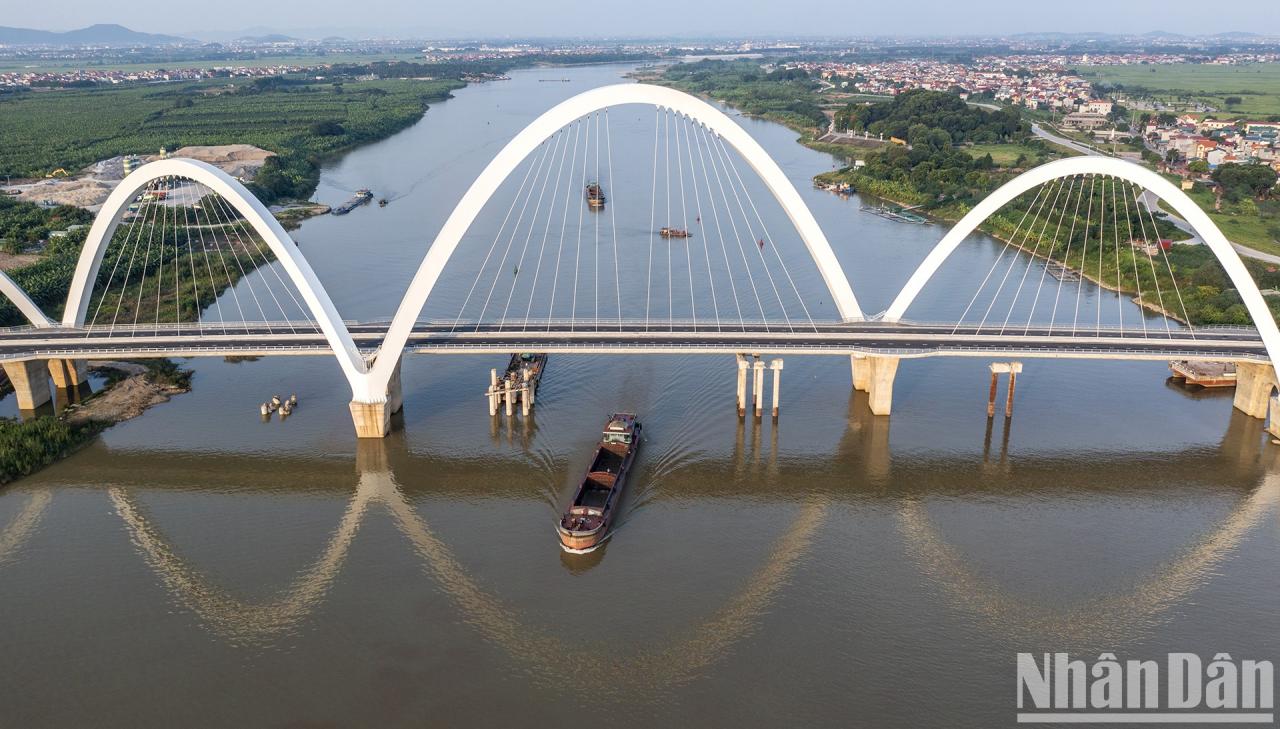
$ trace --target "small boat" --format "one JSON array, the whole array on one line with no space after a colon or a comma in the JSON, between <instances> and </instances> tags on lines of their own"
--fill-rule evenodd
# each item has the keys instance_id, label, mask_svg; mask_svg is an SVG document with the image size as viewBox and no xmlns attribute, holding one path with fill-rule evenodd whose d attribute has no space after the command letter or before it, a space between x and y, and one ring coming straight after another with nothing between
<instances>
[{"instance_id":1,"label":"small boat","mask_svg":"<svg viewBox=\"0 0 1280 729\"><path fill-rule=\"evenodd\" d=\"M388 204L388 200L385 198L383 198L378 201L379 207L384 207Z\"/></svg>"},{"instance_id":2,"label":"small boat","mask_svg":"<svg viewBox=\"0 0 1280 729\"><path fill-rule=\"evenodd\" d=\"M639 446L640 424L633 413L615 413L609 418L591 465L557 526L562 548L570 552L586 552L595 549L609 536L609 530L620 503L627 476Z\"/></svg>"},{"instance_id":3,"label":"small boat","mask_svg":"<svg viewBox=\"0 0 1280 729\"><path fill-rule=\"evenodd\" d=\"M688 230L680 228L664 227L659 230L660 237L669 239L674 238L687 238L691 236Z\"/></svg>"},{"instance_id":4,"label":"small boat","mask_svg":"<svg viewBox=\"0 0 1280 729\"><path fill-rule=\"evenodd\" d=\"M599 183L595 182L591 182L586 185L585 192L586 200L589 207L596 208L600 208L604 206L607 200Z\"/></svg>"}]
</instances>

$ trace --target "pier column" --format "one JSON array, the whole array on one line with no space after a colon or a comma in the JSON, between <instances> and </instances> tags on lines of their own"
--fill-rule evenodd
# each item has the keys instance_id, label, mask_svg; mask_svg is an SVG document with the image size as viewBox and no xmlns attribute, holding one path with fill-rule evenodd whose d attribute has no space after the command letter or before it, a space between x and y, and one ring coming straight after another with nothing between
<instances>
[{"instance_id":1,"label":"pier column","mask_svg":"<svg viewBox=\"0 0 1280 729\"><path fill-rule=\"evenodd\" d=\"M899 357L875 356L867 357L869 363L868 390L868 403L873 415L889 415L891 411L893 389L893 385L899 361Z\"/></svg>"},{"instance_id":2,"label":"pier column","mask_svg":"<svg viewBox=\"0 0 1280 729\"><path fill-rule=\"evenodd\" d=\"M738 370L737 375L737 411L740 418L745 416L747 399L746 398L747 375L748 363L744 355L738 354L736 358Z\"/></svg>"},{"instance_id":3,"label":"pier column","mask_svg":"<svg viewBox=\"0 0 1280 729\"><path fill-rule=\"evenodd\" d=\"M358 438L384 438L390 431L390 420L392 414L402 409L403 401L401 378L401 366L402 360L398 360L388 384L384 399L379 402L361 402L354 399L349 403L349 407Z\"/></svg>"},{"instance_id":4,"label":"pier column","mask_svg":"<svg viewBox=\"0 0 1280 729\"><path fill-rule=\"evenodd\" d=\"M772 395L772 418L776 421L779 415L780 393L780 374L783 368L783 359L773 359L770 364L770 368L773 372Z\"/></svg>"},{"instance_id":5,"label":"pier column","mask_svg":"<svg viewBox=\"0 0 1280 729\"><path fill-rule=\"evenodd\" d=\"M753 366L755 373L755 378L751 385L751 398L755 404L755 419L759 419L764 413L764 363L757 358Z\"/></svg>"},{"instance_id":6,"label":"pier column","mask_svg":"<svg viewBox=\"0 0 1280 729\"><path fill-rule=\"evenodd\" d=\"M48 369L56 388L62 390L76 389L87 382L87 368L85 362L81 360L59 359L48 360Z\"/></svg>"},{"instance_id":7,"label":"pier column","mask_svg":"<svg viewBox=\"0 0 1280 729\"><path fill-rule=\"evenodd\" d=\"M505 413L508 418L511 418L513 414L513 391L511 385L511 381L509 377L504 377L503 383L504 385L504 391Z\"/></svg>"},{"instance_id":8,"label":"pier column","mask_svg":"<svg viewBox=\"0 0 1280 729\"><path fill-rule=\"evenodd\" d=\"M855 391L868 391L870 379L870 361L866 355L855 354L850 356L851 368L853 387Z\"/></svg>"},{"instance_id":9,"label":"pier column","mask_svg":"<svg viewBox=\"0 0 1280 729\"><path fill-rule=\"evenodd\" d=\"M51 393L49 385L49 369L45 362L40 360L28 360L15 362L3 362L3 368L15 391L19 409L23 411L33 411L51 401Z\"/></svg>"},{"instance_id":10,"label":"pier column","mask_svg":"<svg viewBox=\"0 0 1280 729\"><path fill-rule=\"evenodd\" d=\"M497 415L500 397L499 398L498 380L496 368L491 368L491 378L490 387L488 391L487 396L489 403L489 414L491 417Z\"/></svg>"},{"instance_id":11,"label":"pier column","mask_svg":"<svg viewBox=\"0 0 1280 729\"><path fill-rule=\"evenodd\" d=\"M1240 362L1237 365L1237 382L1233 402L1234 407L1254 418L1263 419L1267 417L1268 407L1272 389L1277 386L1277 378L1273 367L1268 363Z\"/></svg>"}]
</instances>

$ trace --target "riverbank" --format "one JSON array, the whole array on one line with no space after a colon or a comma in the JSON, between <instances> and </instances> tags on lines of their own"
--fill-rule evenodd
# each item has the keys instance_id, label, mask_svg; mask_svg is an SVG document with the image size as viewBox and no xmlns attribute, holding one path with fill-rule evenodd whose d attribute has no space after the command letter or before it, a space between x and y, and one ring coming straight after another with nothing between
<instances>
[{"instance_id":1,"label":"riverbank","mask_svg":"<svg viewBox=\"0 0 1280 729\"><path fill-rule=\"evenodd\" d=\"M37 417L29 420L0 419L0 485L19 479L71 455L107 428L142 415L146 410L190 389L190 371L181 369L170 360L154 360L146 363L111 361L89 361L89 370L108 378L104 388L81 402L69 405L61 413Z\"/></svg>"}]
</instances>

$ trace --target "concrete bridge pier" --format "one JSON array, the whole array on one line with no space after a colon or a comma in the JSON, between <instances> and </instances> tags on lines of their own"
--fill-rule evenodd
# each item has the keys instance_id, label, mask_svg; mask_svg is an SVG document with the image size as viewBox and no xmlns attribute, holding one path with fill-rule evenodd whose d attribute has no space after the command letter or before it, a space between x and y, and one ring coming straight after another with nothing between
<instances>
[{"instance_id":1,"label":"concrete bridge pier","mask_svg":"<svg viewBox=\"0 0 1280 729\"><path fill-rule=\"evenodd\" d=\"M380 402L368 403L352 400L349 405L358 438L384 438L390 431L391 416L403 408L403 400L401 378L402 358L397 362L389 381L385 399Z\"/></svg>"},{"instance_id":2,"label":"concrete bridge pier","mask_svg":"<svg viewBox=\"0 0 1280 729\"><path fill-rule=\"evenodd\" d=\"M851 354L851 365L854 391L866 391L868 395L868 405L874 415L889 415L891 411L893 385L899 361L899 357Z\"/></svg>"},{"instance_id":3,"label":"concrete bridge pier","mask_svg":"<svg viewBox=\"0 0 1280 729\"><path fill-rule=\"evenodd\" d=\"M88 383L86 363L82 360L60 359L48 360L48 369L55 387L59 390L75 390Z\"/></svg>"},{"instance_id":4,"label":"concrete bridge pier","mask_svg":"<svg viewBox=\"0 0 1280 729\"><path fill-rule=\"evenodd\" d=\"M3 362L3 369L15 391L19 411L34 411L50 402L52 398L49 382L50 369L43 360L27 360L19 361Z\"/></svg>"},{"instance_id":5,"label":"concrete bridge pier","mask_svg":"<svg viewBox=\"0 0 1280 729\"><path fill-rule=\"evenodd\" d=\"M1254 418L1264 419L1268 417L1269 403L1273 389L1277 387L1277 378L1275 370L1269 363L1249 362L1238 362L1237 367L1237 380L1233 403L1235 408Z\"/></svg>"}]
</instances>

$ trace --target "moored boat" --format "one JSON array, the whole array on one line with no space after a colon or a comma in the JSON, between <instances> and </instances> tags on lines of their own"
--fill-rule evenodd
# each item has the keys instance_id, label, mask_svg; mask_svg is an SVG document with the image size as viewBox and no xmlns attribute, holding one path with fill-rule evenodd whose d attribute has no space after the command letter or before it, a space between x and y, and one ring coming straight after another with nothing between
<instances>
[{"instance_id":1,"label":"moored boat","mask_svg":"<svg viewBox=\"0 0 1280 729\"><path fill-rule=\"evenodd\" d=\"M633 413L615 413L609 418L596 452L586 474L557 526L562 548L573 553L593 550L606 539L620 503L627 476L638 448L641 425Z\"/></svg>"}]
</instances>

